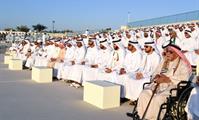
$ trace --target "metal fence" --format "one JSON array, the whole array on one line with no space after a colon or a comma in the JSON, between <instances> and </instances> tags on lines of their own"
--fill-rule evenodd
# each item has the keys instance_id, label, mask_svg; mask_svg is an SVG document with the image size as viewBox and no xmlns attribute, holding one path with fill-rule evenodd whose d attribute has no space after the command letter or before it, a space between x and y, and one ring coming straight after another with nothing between
<instances>
[{"instance_id":1,"label":"metal fence","mask_svg":"<svg viewBox=\"0 0 199 120\"><path fill-rule=\"evenodd\" d=\"M193 11L185 13L178 14L167 16L156 18L149 19L145 20L137 21L128 23L128 26L133 27L142 27L146 26L159 25L163 24L176 23L190 21L199 20L199 10L195 10L197 11Z\"/></svg>"}]
</instances>

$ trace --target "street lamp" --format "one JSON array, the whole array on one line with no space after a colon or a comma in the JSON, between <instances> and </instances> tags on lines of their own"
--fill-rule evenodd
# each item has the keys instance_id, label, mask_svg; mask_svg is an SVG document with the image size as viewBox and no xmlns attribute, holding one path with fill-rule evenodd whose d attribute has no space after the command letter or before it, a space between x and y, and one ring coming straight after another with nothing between
<instances>
[{"instance_id":1,"label":"street lamp","mask_svg":"<svg viewBox=\"0 0 199 120\"><path fill-rule=\"evenodd\" d=\"M54 34L54 27L55 21L53 19L52 23L53 31L52 31Z\"/></svg>"},{"instance_id":2,"label":"street lamp","mask_svg":"<svg viewBox=\"0 0 199 120\"><path fill-rule=\"evenodd\" d=\"M128 23L130 23L130 16L131 12L128 12L127 24Z\"/></svg>"}]
</instances>

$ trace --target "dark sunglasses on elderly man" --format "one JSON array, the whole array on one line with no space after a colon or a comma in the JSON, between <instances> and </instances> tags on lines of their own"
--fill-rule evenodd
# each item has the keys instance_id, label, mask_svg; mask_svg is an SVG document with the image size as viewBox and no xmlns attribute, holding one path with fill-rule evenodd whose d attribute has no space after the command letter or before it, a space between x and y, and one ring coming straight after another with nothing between
<instances>
[{"instance_id":1,"label":"dark sunglasses on elderly man","mask_svg":"<svg viewBox=\"0 0 199 120\"><path fill-rule=\"evenodd\" d=\"M173 54L173 51L169 50L166 50L166 53Z\"/></svg>"}]
</instances>

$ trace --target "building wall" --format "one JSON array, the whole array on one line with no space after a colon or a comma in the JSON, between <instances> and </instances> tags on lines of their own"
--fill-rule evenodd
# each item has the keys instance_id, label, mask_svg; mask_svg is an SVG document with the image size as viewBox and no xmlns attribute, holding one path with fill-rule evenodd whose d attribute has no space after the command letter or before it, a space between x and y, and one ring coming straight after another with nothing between
<instances>
[{"instance_id":1,"label":"building wall","mask_svg":"<svg viewBox=\"0 0 199 120\"><path fill-rule=\"evenodd\" d=\"M13 31L0 31L0 33L8 33L11 34L9 33L21 34L25 34L25 32Z\"/></svg>"},{"instance_id":2,"label":"building wall","mask_svg":"<svg viewBox=\"0 0 199 120\"><path fill-rule=\"evenodd\" d=\"M145 20L137 21L128 23L128 26L133 27L143 27L155 25L169 24L174 23L186 22L191 21L195 21L199 20L199 10L195 10L197 11L193 11L184 13L178 14L167 16L156 18L149 19Z\"/></svg>"}]
</instances>

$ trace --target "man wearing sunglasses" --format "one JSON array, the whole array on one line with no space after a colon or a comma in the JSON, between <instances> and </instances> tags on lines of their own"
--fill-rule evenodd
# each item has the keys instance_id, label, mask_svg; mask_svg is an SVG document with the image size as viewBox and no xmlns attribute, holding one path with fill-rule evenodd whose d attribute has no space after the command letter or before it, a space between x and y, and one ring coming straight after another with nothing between
<instances>
[{"instance_id":1,"label":"man wearing sunglasses","mask_svg":"<svg viewBox=\"0 0 199 120\"><path fill-rule=\"evenodd\" d=\"M154 39L149 38L145 40L144 46L144 50L142 63L141 67L137 72L135 76L136 79L139 80L143 79L144 78L150 77L157 67L160 62L161 58L160 57L159 52L156 46L154 41L152 40Z\"/></svg>"},{"instance_id":2,"label":"man wearing sunglasses","mask_svg":"<svg viewBox=\"0 0 199 120\"><path fill-rule=\"evenodd\" d=\"M126 86L125 84L126 90L126 97L132 101L136 101L139 96L143 88L142 89L143 84L150 81L150 77L153 73L157 67L160 62L161 58L159 54L155 44L153 40L154 39L149 38L147 39L145 39L144 48L144 52L141 54L143 54L141 64L138 70L136 71L132 74L127 77L125 81L126 81Z\"/></svg>"},{"instance_id":3,"label":"man wearing sunglasses","mask_svg":"<svg viewBox=\"0 0 199 120\"><path fill-rule=\"evenodd\" d=\"M133 81L130 79L132 75L134 75L136 71L140 68L141 64L142 57L141 48L139 44L136 40L130 40L128 44L128 49L126 53L127 53L124 60L123 64L117 71L115 75L114 73L114 78L116 83L122 85L121 90L121 95L122 99L124 97L130 99L131 99L131 96L133 96L130 88L135 89L134 86L134 82L133 85L128 80ZM137 90L133 90L135 91Z\"/></svg>"}]
</instances>

